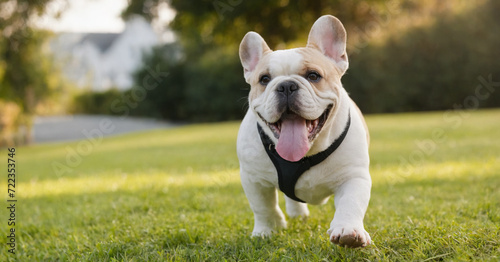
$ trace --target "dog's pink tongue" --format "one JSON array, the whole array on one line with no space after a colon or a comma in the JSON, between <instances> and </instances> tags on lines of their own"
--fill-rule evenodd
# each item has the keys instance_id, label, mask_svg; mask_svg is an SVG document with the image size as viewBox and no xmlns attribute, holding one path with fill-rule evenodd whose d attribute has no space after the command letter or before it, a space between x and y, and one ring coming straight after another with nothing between
<instances>
[{"instance_id":1,"label":"dog's pink tongue","mask_svg":"<svg viewBox=\"0 0 500 262\"><path fill-rule=\"evenodd\" d=\"M306 126L306 121L304 118L294 115L296 116L289 116L282 121L281 126L281 131L279 139L277 144L276 149L279 155L286 160L294 162L299 160L303 158L308 151L310 147L308 140L308 132Z\"/></svg>"}]
</instances>

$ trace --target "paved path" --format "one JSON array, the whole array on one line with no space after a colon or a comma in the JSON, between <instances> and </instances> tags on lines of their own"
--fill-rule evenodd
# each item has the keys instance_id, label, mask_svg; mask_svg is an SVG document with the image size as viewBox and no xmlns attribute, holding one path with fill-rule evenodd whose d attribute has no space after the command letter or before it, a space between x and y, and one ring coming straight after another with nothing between
<instances>
[{"instance_id":1,"label":"paved path","mask_svg":"<svg viewBox=\"0 0 500 262\"><path fill-rule=\"evenodd\" d=\"M37 117L35 119L33 130L34 143L40 143L77 140L86 139L85 132L90 132L93 130L100 130L104 136L114 135L146 130L171 128L179 125L166 122L149 119L129 117L124 118L112 116L94 115L71 115L67 116L59 116ZM111 132L106 132L113 128L109 127L115 126ZM105 126L104 130L101 128Z\"/></svg>"}]
</instances>

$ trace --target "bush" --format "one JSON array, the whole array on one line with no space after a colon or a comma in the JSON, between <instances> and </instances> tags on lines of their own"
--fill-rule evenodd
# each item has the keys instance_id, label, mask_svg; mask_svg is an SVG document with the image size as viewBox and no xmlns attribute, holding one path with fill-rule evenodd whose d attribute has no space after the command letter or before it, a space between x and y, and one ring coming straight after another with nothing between
<instances>
[{"instance_id":1,"label":"bush","mask_svg":"<svg viewBox=\"0 0 500 262\"><path fill-rule=\"evenodd\" d=\"M478 77L483 77L487 79L490 73L494 82L500 82L500 48L500 35L495 32L500 32L500 20L497 15L500 11L500 4L496 1L491 1L475 10L455 16L443 16L433 25L428 27L411 29L405 33L393 35L383 46L369 46L362 50L360 55L351 59L351 66L343 80L346 88L363 111L373 113L451 109L456 105L463 104L465 98L475 95L475 89L480 84ZM479 107L500 107L500 96L491 96L487 99L480 101Z\"/></svg>"},{"instance_id":2,"label":"bush","mask_svg":"<svg viewBox=\"0 0 500 262\"><path fill-rule=\"evenodd\" d=\"M144 100L139 103L137 107L132 109L131 114L136 115L159 117L172 120L193 121L199 122L228 120L241 118L245 112L243 106L246 101L247 85L243 78L243 72L238 58L233 55L229 55L223 51L216 52L212 51L212 55L205 56L196 61L188 61L181 57L179 47L175 45L167 45L157 48L144 62L146 66L137 73L135 78L136 85L135 89L145 88L143 83L151 74L151 70L159 71L163 73L169 73L167 77L162 77L155 88L148 91Z\"/></svg>"},{"instance_id":3,"label":"bush","mask_svg":"<svg viewBox=\"0 0 500 262\"><path fill-rule=\"evenodd\" d=\"M22 110L20 106L15 103L6 101L0 98L0 147L10 147L15 145L24 144L28 138L27 129L28 125L27 120L28 116L22 114Z\"/></svg>"},{"instance_id":4,"label":"bush","mask_svg":"<svg viewBox=\"0 0 500 262\"><path fill-rule=\"evenodd\" d=\"M120 113L113 109L112 105L114 101L119 101L123 98L123 93L116 89L110 89L110 90L99 92L94 92L90 90L83 91L82 93L75 95L70 109L70 113L77 114L95 114L116 115Z\"/></svg>"}]
</instances>

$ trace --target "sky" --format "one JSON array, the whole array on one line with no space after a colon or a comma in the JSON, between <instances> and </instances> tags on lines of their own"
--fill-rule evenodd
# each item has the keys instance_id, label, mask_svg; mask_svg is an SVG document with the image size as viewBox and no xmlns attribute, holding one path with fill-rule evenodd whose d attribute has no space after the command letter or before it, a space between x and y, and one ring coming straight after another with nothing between
<instances>
[{"instance_id":1,"label":"sky","mask_svg":"<svg viewBox=\"0 0 500 262\"><path fill-rule=\"evenodd\" d=\"M127 0L78 0L62 1L56 0L47 7L47 14L42 17L36 22L37 26L57 32L121 32L124 28L125 24L120 17L122 10L126 8ZM62 12L59 18L54 17L60 10Z\"/></svg>"},{"instance_id":2,"label":"sky","mask_svg":"<svg viewBox=\"0 0 500 262\"><path fill-rule=\"evenodd\" d=\"M36 22L37 26L51 30L55 32L119 32L123 31L125 24L120 17L121 12L127 7L127 0L56 0L47 7L47 14L43 16ZM175 16L175 12L170 9L165 4L159 13L159 19L158 24L153 26L156 30L161 30L160 24L165 24ZM59 18L54 17L60 10L62 12Z\"/></svg>"}]
</instances>

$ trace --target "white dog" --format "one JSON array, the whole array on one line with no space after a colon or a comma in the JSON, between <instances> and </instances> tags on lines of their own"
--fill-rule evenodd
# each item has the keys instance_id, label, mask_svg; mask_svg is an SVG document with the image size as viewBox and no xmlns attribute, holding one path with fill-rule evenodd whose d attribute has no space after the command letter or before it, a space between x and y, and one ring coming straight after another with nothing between
<instances>
[{"instance_id":1,"label":"white dog","mask_svg":"<svg viewBox=\"0 0 500 262\"><path fill-rule=\"evenodd\" d=\"M276 229L286 227L285 217L278 205L277 187L286 194L286 211L290 217L309 216L307 204L323 204L334 193L336 210L328 232L331 242L345 247L364 247L371 243L370 235L364 230L363 219L369 202L371 186L368 149L369 136L362 114L343 88L340 79L349 66L346 51L346 32L341 22L333 16L322 16L312 26L306 48L272 51L260 35L254 32L247 33L241 42L239 54L244 70L245 81L251 85L249 96L249 109L240 127L237 142L237 151L239 159L242 185L254 214L253 236L269 235Z\"/></svg>"}]
</instances>

